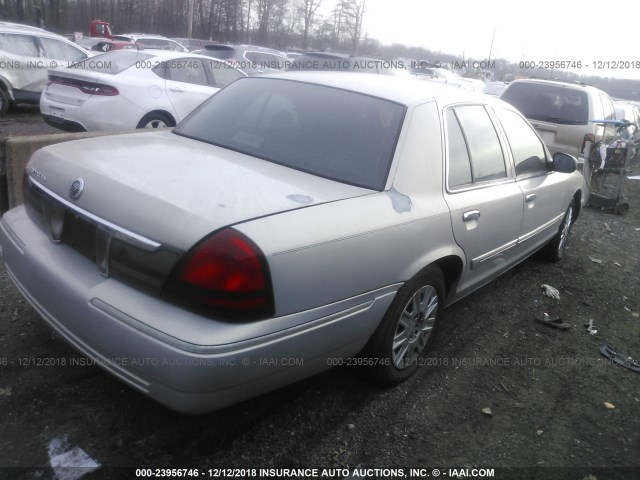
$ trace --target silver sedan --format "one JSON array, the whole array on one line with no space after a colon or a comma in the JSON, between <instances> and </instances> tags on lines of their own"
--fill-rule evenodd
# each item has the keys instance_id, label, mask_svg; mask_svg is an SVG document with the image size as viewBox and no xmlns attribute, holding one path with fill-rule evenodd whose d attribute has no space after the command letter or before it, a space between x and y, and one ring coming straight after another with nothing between
<instances>
[{"instance_id":1,"label":"silver sedan","mask_svg":"<svg viewBox=\"0 0 640 480\"><path fill-rule=\"evenodd\" d=\"M25 204L4 214L0 226L1 252L12 280L43 318L69 342L126 383L177 411L196 413L217 409L313 375L353 357L374 380L388 386L400 383L414 373L433 340L443 308L480 287L538 250L553 262L563 257L570 229L580 210L582 181L573 158L560 152L552 158L530 124L512 107L496 99L429 82L366 74L315 72L298 72L240 79L205 102L173 130L88 139L45 147L32 156L25 174Z\"/></svg>"}]
</instances>

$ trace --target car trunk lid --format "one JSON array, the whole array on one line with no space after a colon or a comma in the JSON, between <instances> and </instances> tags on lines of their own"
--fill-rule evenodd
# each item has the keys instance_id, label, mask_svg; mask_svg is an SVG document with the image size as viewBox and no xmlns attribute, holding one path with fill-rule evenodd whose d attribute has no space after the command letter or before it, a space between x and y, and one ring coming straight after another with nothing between
<instances>
[{"instance_id":1,"label":"car trunk lid","mask_svg":"<svg viewBox=\"0 0 640 480\"><path fill-rule=\"evenodd\" d=\"M89 90L101 86L112 88L109 82L113 79L113 75L103 74L98 72L69 69L57 69L55 70L49 70L49 82L43 93L47 99L63 104L75 106L79 106L83 104L94 95Z\"/></svg>"},{"instance_id":2,"label":"car trunk lid","mask_svg":"<svg viewBox=\"0 0 640 480\"><path fill-rule=\"evenodd\" d=\"M368 189L344 184L312 175L243 154L165 132L139 133L88 139L49 146L35 153L27 167L30 178L73 208L82 211L155 242L185 251L213 231L252 219L371 193ZM82 179L83 190L78 197L71 192L74 181Z\"/></svg>"}]
</instances>

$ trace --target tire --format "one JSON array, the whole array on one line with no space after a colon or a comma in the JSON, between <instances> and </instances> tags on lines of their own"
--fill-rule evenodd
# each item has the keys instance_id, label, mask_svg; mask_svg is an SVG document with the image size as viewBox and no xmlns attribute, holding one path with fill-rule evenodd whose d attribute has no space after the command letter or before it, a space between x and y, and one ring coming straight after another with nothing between
<instances>
[{"instance_id":1,"label":"tire","mask_svg":"<svg viewBox=\"0 0 640 480\"><path fill-rule=\"evenodd\" d=\"M4 116L7 113L9 106L10 101L7 93L1 86L0 88L0 117Z\"/></svg>"},{"instance_id":2,"label":"tire","mask_svg":"<svg viewBox=\"0 0 640 480\"><path fill-rule=\"evenodd\" d=\"M551 262L559 262L564 256L568 239L573 222L573 219L575 207L575 200L572 200L566 211L562 222L557 233L553 238L541 251L543 258Z\"/></svg>"},{"instance_id":3,"label":"tire","mask_svg":"<svg viewBox=\"0 0 640 480\"><path fill-rule=\"evenodd\" d=\"M427 267L403 286L396 295L379 326L362 353L365 365L369 365L366 371L373 381L384 387L393 386L403 382L415 373L422 359L428 351L436 334L444 297L444 278L441 271L434 267Z\"/></svg>"},{"instance_id":4,"label":"tire","mask_svg":"<svg viewBox=\"0 0 640 480\"><path fill-rule=\"evenodd\" d=\"M629 204L625 202L621 202L623 203L618 203L615 210L615 213L620 216L623 216L627 214L629 210Z\"/></svg>"},{"instance_id":5,"label":"tire","mask_svg":"<svg viewBox=\"0 0 640 480\"><path fill-rule=\"evenodd\" d=\"M161 112L151 112L143 117L138 124L136 128L155 128L174 127L175 123L168 115Z\"/></svg>"}]
</instances>

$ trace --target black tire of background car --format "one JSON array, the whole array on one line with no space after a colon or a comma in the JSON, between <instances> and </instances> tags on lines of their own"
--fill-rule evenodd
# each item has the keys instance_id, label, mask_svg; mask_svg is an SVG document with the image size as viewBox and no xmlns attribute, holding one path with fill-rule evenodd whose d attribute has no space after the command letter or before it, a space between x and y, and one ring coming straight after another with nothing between
<instances>
[{"instance_id":1,"label":"black tire of background car","mask_svg":"<svg viewBox=\"0 0 640 480\"><path fill-rule=\"evenodd\" d=\"M426 354L429 350L437 333L444 297L444 277L440 269L429 265L406 283L397 293L380 324L360 355L366 374L376 383L385 387L390 387L403 382L414 374ZM393 364L392 355L392 346L402 313L413 296L424 286L429 286L436 290L438 301L435 322L423 350L410 363L403 368L398 368Z\"/></svg>"},{"instance_id":2,"label":"black tire of background car","mask_svg":"<svg viewBox=\"0 0 640 480\"><path fill-rule=\"evenodd\" d=\"M146 125L152 122L161 122L165 125L169 127L174 127L176 124L170 116L164 113L160 112L151 112L143 117L138 124L136 128L146 128ZM150 128L159 128L158 126L154 126Z\"/></svg>"},{"instance_id":3,"label":"black tire of background car","mask_svg":"<svg viewBox=\"0 0 640 480\"><path fill-rule=\"evenodd\" d=\"M4 116L7 112L9 107L9 99L8 95L5 90L1 87L0 88L0 117Z\"/></svg>"},{"instance_id":4,"label":"black tire of background car","mask_svg":"<svg viewBox=\"0 0 640 480\"><path fill-rule=\"evenodd\" d=\"M552 262L559 262L564 256L573 220L575 205L575 200L572 200L567 209L565 215L557 233L547 245L540 250L541 256L546 260ZM562 242L563 236L563 232L566 237L564 242ZM569 222L568 228L565 232L565 226Z\"/></svg>"}]
</instances>

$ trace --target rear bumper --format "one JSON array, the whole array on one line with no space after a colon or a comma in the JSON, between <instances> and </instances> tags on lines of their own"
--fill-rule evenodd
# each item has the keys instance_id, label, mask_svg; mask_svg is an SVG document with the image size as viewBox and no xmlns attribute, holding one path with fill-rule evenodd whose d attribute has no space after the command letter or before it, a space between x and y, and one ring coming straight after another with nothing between
<instances>
[{"instance_id":1,"label":"rear bumper","mask_svg":"<svg viewBox=\"0 0 640 480\"><path fill-rule=\"evenodd\" d=\"M88 130L78 122L62 119L51 115L43 114L42 113L42 117L47 124L56 128L69 132L85 132Z\"/></svg>"},{"instance_id":2,"label":"rear bumper","mask_svg":"<svg viewBox=\"0 0 640 480\"><path fill-rule=\"evenodd\" d=\"M309 311L291 315L287 323L294 326L265 334L263 323L233 325L200 317L99 274L95 265L65 245L55 244L30 220L22 206L4 214L0 223L0 253L16 286L48 324L72 345L126 383L172 409L187 413L201 413L224 407L277 388L330 368L332 358L352 356L363 347L391 302L398 286L392 286ZM194 338L213 338L228 339L240 330L244 333L233 341L202 344L195 342ZM185 333L182 339L161 326L183 324ZM279 323L274 319L263 322Z\"/></svg>"}]
</instances>

